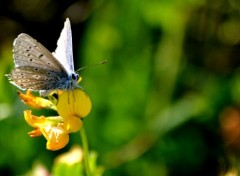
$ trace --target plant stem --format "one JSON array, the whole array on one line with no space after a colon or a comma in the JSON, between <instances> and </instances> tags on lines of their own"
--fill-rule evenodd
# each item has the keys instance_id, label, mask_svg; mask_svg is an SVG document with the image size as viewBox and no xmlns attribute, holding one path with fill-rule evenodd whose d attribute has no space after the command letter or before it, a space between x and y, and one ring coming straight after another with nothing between
<instances>
[{"instance_id":1,"label":"plant stem","mask_svg":"<svg viewBox=\"0 0 240 176\"><path fill-rule=\"evenodd\" d=\"M84 125L83 125L80 130L80 135L82 140L83 150L83 157L84 155L83 159L86 173L87 176L91 176L92 175L90 171L89 162L89 156L88 143L86 133L84 127Z\"/></svg>"}]
</instances>

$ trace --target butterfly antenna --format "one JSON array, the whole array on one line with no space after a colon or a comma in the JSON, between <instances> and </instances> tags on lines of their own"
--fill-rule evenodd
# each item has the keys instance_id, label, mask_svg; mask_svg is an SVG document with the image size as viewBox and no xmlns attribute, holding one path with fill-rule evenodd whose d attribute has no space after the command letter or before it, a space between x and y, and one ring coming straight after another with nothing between
<instances>
[{"instance_id":1,"label":"butterfly antenna","mask_svg":"<svg viewBox=\"0 0 240 176\"><path fill-rule=\"evenodd\" d=\"M77 70L76 72L78 72L84 69L95 66L104 64L108 62L108 60L106 60L99 62L99 63L87 66L82 67Z\"/></svg>"}]
</instances>

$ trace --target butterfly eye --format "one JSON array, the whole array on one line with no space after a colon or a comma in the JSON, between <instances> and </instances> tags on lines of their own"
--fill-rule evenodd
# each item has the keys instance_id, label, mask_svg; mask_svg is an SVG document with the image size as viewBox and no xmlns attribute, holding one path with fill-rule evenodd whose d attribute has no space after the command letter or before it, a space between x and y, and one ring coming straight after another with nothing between
<instances>
[{"instance_id":1,"label":"butterfly eye","mask_svg":"<svg viewBox=\"0 0 240 176\"><path fill-rule=\"evenodd\" d=\"M79 75L78 74L74 74L74 72L71 76L73 81L74 79L76 82L79 78Z\"/></svg>"}]
</instances>

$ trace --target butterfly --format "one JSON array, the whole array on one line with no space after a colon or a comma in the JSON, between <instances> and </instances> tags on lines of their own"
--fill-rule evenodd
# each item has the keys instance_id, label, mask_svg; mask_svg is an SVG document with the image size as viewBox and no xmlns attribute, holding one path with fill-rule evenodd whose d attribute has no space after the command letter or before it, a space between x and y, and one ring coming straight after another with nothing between
<instances>
[{"instance_id":1,"label":"butterfly","mask_svg":"<svg viewBox=\"0 0 240 176\"><path fill-rule=\"evenodd\" d=\"M11 83L21 89L24 90L28 89L34 91L39 91L41 95L46 95L52 91L57 89L64 90L69 90L80 86L78 84L79 75L74 70L73 56L72 45L72 36L70 20L67 18L64 24L64 28L61 32L60 37L58 40L57 45L55 52L51 53L40 43L27 34L22 33L14 40L13 47L13 55L15 67L10 73L6 75Z\"/></svg>"}]
</instances>

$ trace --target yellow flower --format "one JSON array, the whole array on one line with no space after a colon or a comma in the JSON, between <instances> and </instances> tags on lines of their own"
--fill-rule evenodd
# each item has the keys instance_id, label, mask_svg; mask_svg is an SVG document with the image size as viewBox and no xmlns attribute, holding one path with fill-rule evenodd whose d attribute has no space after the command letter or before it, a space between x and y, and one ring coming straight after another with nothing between
<instances>
[{"instance_id":1,"label":"yellow flower","mask_svg":"<svg viewBox=\"0 0 240 176\"><path fill-rule=\"evenodd\" d=\"M66 146L69 141L69 135L68 131L63 128L63 127L59 125L60 126L54 127L56 126L48 126L44 128L41 130L44 136L47 140L46 148L50 150L58 150Z\"/></svg>"},{"instance_id":2,"label":"yellow flower","mask_svg":"<svg viewBox=\"0 0 240 176\"><path fill-rule=\"evenodd\" d=\"M64 123L64 127L70 132L75 132L79 130L82 125L82 121L81 119L87 116L89 113L91 109L91 103L90 99L87 94L80 89L75 89L72 91L64 91L59 97L58 104L57 102L57 107L59 115L63 117L65 119Z\"/></svg>"},{"instance_id":3,"label":"yellow flower","mask_svg":"<svg viewBox=\"0 0 240 176\"><path fill-rule=\"evenodd\" d=\"M56 102L56 106L50 101L41 97L34 97L29 90L25 95L19 92L20 97L24 103L32 107L38 108L47 108L56 109L60 116L49 117L41 116L40 117L32 115L30 110L24 111L24 116L27 123L35 129L28 133L31 137L37 137L42 135L46 138L47 142L46 148L50 150L57 150L63 148L69 141L69 133L75 132L79 130L83 124L81 119L88 115L91 109L91 103L90 99L83 90L79 89L74 89L74 90L58 92L58 98Z\"/></svg>"},{"instance_id":4,"label":"yellow flower","mask_svg":"<svg viewBox=\"0 0 240 176\"><path fill-rule=\"evenodd\" d=\"M47 146L46 148L50 150L57 150L62 148L68 143L69 139L68 132L67 130L63 128L62 118L60 116L52 117L54 118L49 117L47 118L43 116L38 117L33 115L32 115L30 110L26 110L25 112L24 110L24 117L27 123L31 126L35 128L36 129L28 133L30 136L31 137L37 137L43 135L47 140Z\"/></svg>"},{"instance_id":5,"label":"yellow flower","mask_svg":"<svg viewBox=\"0 0 240 176\"><path fill-rule=\"evenodd\" d=\"M46 108L49 109L57 110L55 105L50 101L41 97L36 97L32 95L30 90L27 90L25 96L23 93L19 91L17 92L19 96L22 100L22 102L33 108L38 109Z\"/></svg>"},{"instance_id":6,"label":"yellow flower","mask_svg":"<svg viewBox=\"0 0 240 176\"><path fill-rule=\"evenodd\" d=\"M77 145L73 145L75 146L72 146L70 150L67 152L62 154L55 158L54 162L55 164L60 163L64 163L68 165L72 165L81 163L83 159L83 152L81 147Z\"/></svg>"}]
</instances>

